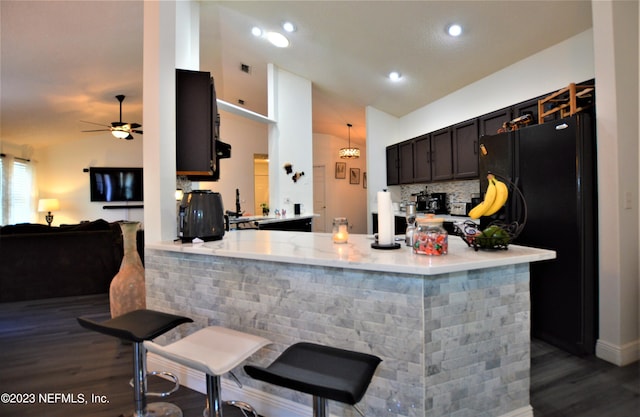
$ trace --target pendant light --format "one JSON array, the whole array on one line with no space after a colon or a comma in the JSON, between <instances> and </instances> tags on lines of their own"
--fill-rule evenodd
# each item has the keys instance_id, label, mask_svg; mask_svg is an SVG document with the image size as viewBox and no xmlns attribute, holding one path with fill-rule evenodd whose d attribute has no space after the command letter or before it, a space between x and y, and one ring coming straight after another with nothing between
<instances>
[{"instance_id":1,"label":"pendant light","mask_svg":"<svg viewBox=\"0 0 640 417\"><path fill-rule=\"evenodd\" d=\"M346 148L342 148L339 150L339 154L340 158L345 159L355 159L360 157L360 149L356 147L351 147L350 142L350 133L352 125L353 124L347 123L348 129L348 147Z\"/></svg>"}]
</instances>

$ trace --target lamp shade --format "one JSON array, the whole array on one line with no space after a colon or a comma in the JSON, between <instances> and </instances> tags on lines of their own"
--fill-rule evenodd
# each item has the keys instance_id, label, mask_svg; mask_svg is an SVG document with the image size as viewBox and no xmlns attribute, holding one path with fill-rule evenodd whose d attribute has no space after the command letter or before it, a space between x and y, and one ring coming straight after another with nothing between
<instances>
[{"instance_id":1,"label":"lamp shade","mask_svg":"<svg viewBox=\"0 0 640 417\"><path fill-rule=\"evenodd\" d=\"M51 198L49 199L39 199L38 206L38 212L48 212L55 211L59 210L60 206L59 205L59 200L56 198Z\"/></svg>"},{"instance_id":2,"label":"lamp shade","mask_svg":"<svg viewBox=\"0 0 640 417\"><path fill-rule=\"evenodd\" d=\"M122 129L115 129L111 131L111 132L113 136L119 139L126 139L131 134L127 131Z\"/></svg>"}]
</instances>

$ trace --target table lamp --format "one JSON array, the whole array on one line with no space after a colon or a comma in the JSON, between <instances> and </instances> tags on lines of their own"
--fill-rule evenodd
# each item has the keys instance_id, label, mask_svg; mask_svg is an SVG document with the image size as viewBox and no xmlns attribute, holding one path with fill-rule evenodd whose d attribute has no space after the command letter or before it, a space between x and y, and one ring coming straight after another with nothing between
<instances>
[{"instance_id":1,"label":"table lamp","mask_svg":"<svg viewBox=\"0 0 640 417\"><path fill-rule=\"evenodd\" d=\"M48 199L39 199L38 206L38 212L47 212L45 218L50 228L54 217L51 212L54 211L59 210L60 206L59 205L59 200L55 198Z\"/></svg>"}]
</instances>

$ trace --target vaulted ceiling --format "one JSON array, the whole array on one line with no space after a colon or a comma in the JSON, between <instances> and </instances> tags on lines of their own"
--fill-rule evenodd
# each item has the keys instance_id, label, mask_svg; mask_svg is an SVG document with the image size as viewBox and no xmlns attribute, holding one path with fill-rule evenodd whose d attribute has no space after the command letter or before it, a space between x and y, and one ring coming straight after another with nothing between
<instances>
[{"instance_id":1,"label":"vaulted ceiling","mask_svg":"<svg viewBox=\"0 0 640 417\"><path fill-rule=\"evenodd\" d=\"M242 99L247 109L266 114L266 67L268 62L313 81L313 132L347 137L346 123L353 123L352 140L357 142L365 139L365 106L372 106L395 116L402 116L522 59L590 28L591 24L591 1L201 1L200 69L213 72L219 98L234 104ZM81 121L109 124L119 118L117 94L124 94L123 121L142 123L142 89L143 1L24 1L2 0L0 4L1 33L0 68L0 141L37 147L68 140L115 140L108 132L81 133L96 127ZM292 21L298 30L287 35L292 43L289 48L277 48L250 34L253 25L276 31L284 21ZM457 38L449 37L444 30L453 22L463 25L463 34ZM392 70L402 73L402 81L393 83L386 76ZM240 70L242 64L249 66L249 73Z\"/></svg>"}]
</instances>

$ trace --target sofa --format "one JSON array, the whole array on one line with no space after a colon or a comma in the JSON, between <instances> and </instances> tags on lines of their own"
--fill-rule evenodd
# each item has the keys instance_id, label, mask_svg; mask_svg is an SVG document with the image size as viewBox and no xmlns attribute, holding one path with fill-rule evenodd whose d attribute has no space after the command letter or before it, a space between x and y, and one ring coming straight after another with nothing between
<instances>
[{"instance_id":1,"label":"sofa","mask_svg":"<svg viewBox=\"0 0 640 417\"><path fill-rule=\"evenodd\" d=\"M111 280L118 272L123 256L123 238L118 222L110 223L101 219L92 222L54 227L38 224L19 224L0 227L0 302L8 302L104 293L108 293ZM143 260L144 234L140 229L137 236L138 252Z\"/></svg>"}]
</instances>

